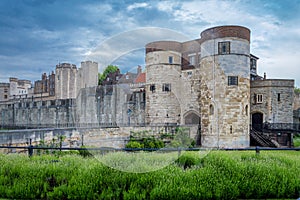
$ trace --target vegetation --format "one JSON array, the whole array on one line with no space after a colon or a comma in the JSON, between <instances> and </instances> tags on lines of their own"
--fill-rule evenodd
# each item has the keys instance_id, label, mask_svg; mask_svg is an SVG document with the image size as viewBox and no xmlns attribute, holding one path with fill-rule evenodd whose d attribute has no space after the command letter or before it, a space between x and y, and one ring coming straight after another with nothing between
<instances>
[{"instance_id":1,"label":"vegetation","mask_svg":"<svg viewBox=\"0 0 300 200\"><path fill-rule=\"evenodd\" d=\"M300 88L295 87L294 90L294 91L296 94L300 94Z\"/></svg>"},{"instance_id":2,"label":"vegetation","mask_svg":"<svg viewBox=\"0 0 300 200\"><path fill-rule=\"evenodd\" d=\"M186 148L190 147L190 148L195 146L195 141L189 137L189 129L187 128L176 128L175 133L176 134L164 133L153 133L150 131L143 131L131 132L131 134L130 141L127 143L126 148L160 148L169 147L174 148L179 147Z\"/></svg>"},{"instance_id":3,"label":"vegetation","mask_svg":"<svg viewBox=\"0 0 300 200\"><path fill-rule=\"evenodd\" d=\"M295 135L293 139L294 147L300 147L300 134L296 134L298 135Z\"/></svg>"},{"instance_id":4,"label":"vegetation","mask_svg":"<svg viewBox=\"0 0 300 200\"><path fill-rule=\"evenodd\" d=\"M111 73L116 72L119 68L116 66L112 65L108 65L103 72L104 73L99 73L98 76L99 78L98 85L101 85L102 83L106 78L109 73Z\"/></svg>"},{"instance_id":5,"label":"vegetation","mask_svg":"<svg viewBox=\"0 0 300 200\"><path fill-rule=\"evenodd\" d=\"M199 152L186 152L175 162L159 170L147 173L126 173L106 166L93 157L84 158L78 155L67 155L60 157L50 155L34 156L30 158L24 155L11 154L7 155L0 155L0 198L19 199L245 199L288 198L297 199L300 195L300 152L272 151L268 152L262 151L258 156L253 152L235 152L213 151L203 158L199 158ZM108 159L114 157L121 159L127 159L131 157L119 157L120 152L103 155ZM152 157L154 163L158 159L157 154ZM165 157L164 152L160 156Z\"/></svg>"}]
</instances>

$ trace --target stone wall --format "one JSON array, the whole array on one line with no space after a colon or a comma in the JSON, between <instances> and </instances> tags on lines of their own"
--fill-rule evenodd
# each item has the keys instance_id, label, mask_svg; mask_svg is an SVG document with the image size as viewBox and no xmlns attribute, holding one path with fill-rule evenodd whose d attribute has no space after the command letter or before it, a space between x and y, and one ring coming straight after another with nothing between
<instances>
[{"instance_id":1,"label":"stone wall","mask_svg":"<svg viewBox=\"0 0 300 200\"><path fill-rule=\"evenodd\" d=\"M75 115L76 103L74 99L59 100L37 101L31 101L31 99L23 99L14 101L5 104L0 105L0 122L2 127L15 128L22 128L45 127L67 127L75 125Z\"/></svg>"},{"instance_id":2,"label":"stone wall","mask_svg":"<svg viewBox=\"0 0 300 200\"><path fill-rule=\"evenodd\" d=\"M294 80L274 79L266 79L264 80L259 80L251 81L251 114L258 113L263 113L263 122L274 123L293 123L293 111L294 89ZM262 95L262 102L256 102L257 95Z\"/></svg>"},{"instance_id":3,"label":"stone wall","mask_svg":"<svg viewBox=\"0 0 300 200\"><path fill-rule=\"evenodd\" d=\"M38 145L42 141L49 145L53 140L53 139L57 142L61 136L65 136L62 145L64 147L79 147L83 145L90 147L103 147L120 148L124 148L126 144L130 139L130 135L134 132L143 132L147 131L149 135L158 136L165 133L170 133L175 130L176 127L158 126L150 126L146 127L130 127L108 128L81 128L73 129L75 128L63 129L48 129L26 130L0 131L0 145L17 146L28 146L31 139L33 145ZM195 139L196 141L198 134L198 126L187 126L189 132L190 138Z\"/></svg>"}]
</instances>

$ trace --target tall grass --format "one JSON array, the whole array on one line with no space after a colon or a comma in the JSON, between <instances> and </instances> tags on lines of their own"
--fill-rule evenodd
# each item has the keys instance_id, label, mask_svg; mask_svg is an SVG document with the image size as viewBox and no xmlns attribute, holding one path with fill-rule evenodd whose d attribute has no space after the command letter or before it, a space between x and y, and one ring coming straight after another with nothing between
<instances>
[{"instance_id":1,"label":"tall grass","mask_svg":"<svg viewBox=\"0 0 300 200\"><path fill-rule=\"evenodd\" d=\"M0 198L21 199L219 199L294 198L300 198L300 152L269 152L261 151L260 156L252 152L233 152L213 151L203 158L199 157L199 152L186 152L182 157L161 169L147 173L127 173L106 166L93 157L83 158L77 155L66 155L59 158L51 155L35 156L31 158L21 155L0 155ZM118 157L125 163L122 159L129 159L118 154L106 154L107 163L111 155L112 161ZM153 158L154 165L158 158L156 154Z\"/></svg>"}]
</instances>

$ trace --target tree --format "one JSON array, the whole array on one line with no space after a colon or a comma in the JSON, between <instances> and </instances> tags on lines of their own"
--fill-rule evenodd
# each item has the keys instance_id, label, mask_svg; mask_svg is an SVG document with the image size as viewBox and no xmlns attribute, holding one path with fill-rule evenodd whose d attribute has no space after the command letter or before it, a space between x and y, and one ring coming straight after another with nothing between
<instances>
[{"instance_id":1,"label":"tree","mask_svg":"<svg viewBox=\"0 0 300 200\"><path fill-rule=\"evenodd\" d=\"M101 85L102 83L106 78L109 73L111 73L116 72L119 68L116 66L112 65L108 65L103 72L104 73L98 73L98 77L99 79L98 84Z\"/></svg>"},{"instance_id":2,"label":"tree","mask_svg":"<svg viewBox=\"0 0 300 200\"><path fill-rule=\"evenodd\" d=\"M300 94L300 88L295 87L294 90L294 91L296 94Z\"/></svg>"}]
</instances>

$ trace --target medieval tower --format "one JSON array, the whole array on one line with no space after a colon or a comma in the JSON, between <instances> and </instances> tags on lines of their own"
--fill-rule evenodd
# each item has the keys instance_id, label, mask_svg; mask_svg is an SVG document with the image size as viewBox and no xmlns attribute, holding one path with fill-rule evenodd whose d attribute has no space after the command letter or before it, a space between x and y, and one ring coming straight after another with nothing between
<instances>
[{"instance_id":1,"label":"medieval tower","mask_svg":"<svg viewBox=\"0 0 300 200\"><path fill-rule=\"evenodd\" d=\"M250 85L250 30L244 27L236 26L222 26L208 29L202 32L200 39L182 43L171 41L165 41L153 42L146 45L146 121L151 124L164 123L187 124L198 124L201 129L201 143L206 146L211 147L244 147L249 146L249 133Z\"/></svg>"},{"instance_id":2,"label":"medieval tower","mask_svg":"<svg viewBox=\"0 0 300 200\"><path fill-rule=\"evenodd\" d=\"M200 60L201 94L200 100L201 112L201 127L203 140L202 143L209 146L220 147L242 147L249 146L249 115L250 93L250 30L246 28L238 26L223 26L207 29L201 33L201 56Z\"/></svg>"}]
</instances>

